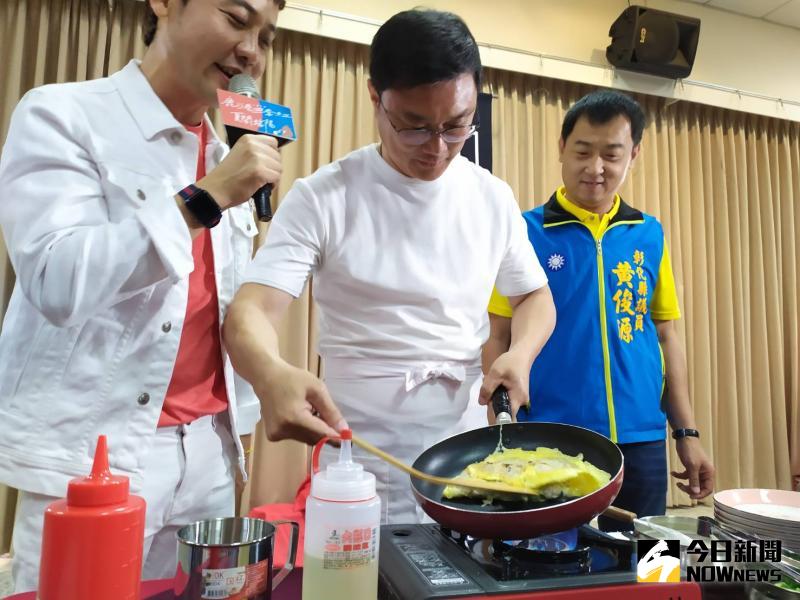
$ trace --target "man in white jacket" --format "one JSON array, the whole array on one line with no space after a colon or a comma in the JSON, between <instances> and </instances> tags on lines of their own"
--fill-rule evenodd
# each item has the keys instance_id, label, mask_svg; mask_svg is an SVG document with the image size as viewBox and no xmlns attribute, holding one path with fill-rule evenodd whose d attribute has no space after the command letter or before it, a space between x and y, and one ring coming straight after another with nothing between
<instances>
[{"instance_id":1,"label":"man in white jacket","mask_svg":"<svg viewBox=\"0 0 800 600\"><path fill-rule=\"evenodd\" d=\"M258 417L258 406L248 386L238 384L220 342L220 322L251 256L256 227L247 201L257 188L278 181L282 165L273 138L244 135L228 155L205 114L231 76L240 72L259 78L284 0L147 0L144 56L110 77L87 82L45 86L28 92L15 111L0 162L0 221L17 279L0 338L0 481L22 490L13 536L15 590L24 592L37 586L43 514L48 504L66 493L68 479L88 474L98 434L108 435L112 471L131 477L132 491L146 499L144 579L173 576L176 566L176 529L198 519L234 514L234 476L245 467L239 435L249 433Z\"/></svg>"},{"instance_id":2,"label":"man in white jacket","mask_svg":"<svg viewBox=\"0 0 800 600\"><path fill-rule=\"evenodd\" d=\"M298 181L286 195L226 319L225 342L237 370L252 383L261 400L265 426L271 439L292 438L313 442L325 435L335 435L345 419L356 433L405 460L413 461L426 447L465 428L486 423L486 410L476 403L481 380L480 349L489 334L486 307L493 284L506 291L515 307L511 348L490 367L494 377L508 385L515 410L527 400L527 382L506 377L520 369L525 372L553 329L555 313L547 281L527 237L517 202L509 186L459 155L465 141L473 132L481 65L477 44L463 21L454 14L416 9L394 15L377 31L371 47L369 92L381 142L360 149ZM298 297L311 273L320 317L319 350L324 360L325 382L286 363L279 357L275 327L293 297ZM386 522L417 522L422 518L411 495L408 476L355 449L355 457L376 475ZM485 404L493 390L482 389Z\"/></svg>"}]
</instances>

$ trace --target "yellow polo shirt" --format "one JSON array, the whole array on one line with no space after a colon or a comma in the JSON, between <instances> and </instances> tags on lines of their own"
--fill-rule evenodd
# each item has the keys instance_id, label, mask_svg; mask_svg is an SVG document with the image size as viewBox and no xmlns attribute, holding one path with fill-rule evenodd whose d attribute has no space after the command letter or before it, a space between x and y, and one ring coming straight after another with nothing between
<instances>
[{"instance_id":1,"label":"yellow polo shirt","mask_svg":"<svg viewBox=\"0 0 800 600\"><path fill-rule=\"evenodd\" d=\"M650 310L651 318L656 321L677 319L681 317L668 248L665 238L662 257L659 267L658 279L651 299ZM602 215L598 215L575 204L565 197L565 189L562 185L556 192L556 200L565 210L573 215L589 228L595 240L599 239L607 229L609 223L618 211L620 203L619 195L615 195L612 207L608 212ZM512 317L513 311L508 299L493 289L488 308L489 312L498 316Z\"/></svg>"}]
</instances>

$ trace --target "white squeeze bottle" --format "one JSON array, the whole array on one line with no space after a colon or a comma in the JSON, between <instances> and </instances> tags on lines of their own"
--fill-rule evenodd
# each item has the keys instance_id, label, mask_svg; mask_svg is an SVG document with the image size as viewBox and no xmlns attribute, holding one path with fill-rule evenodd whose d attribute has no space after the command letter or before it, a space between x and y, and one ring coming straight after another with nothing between
<instances>
[{"instance_id":1,"label":"white squeeze bottle","mask_svg":"<svg viewBox=\"0 0 800 600\"><path fill-rule=\"evenodd\" d=\"M315 446L311 489L306 505L306 513L302 591L302 600L377 600L378 556L380 521L380 499L376 493L376 480L373 474L364 471L362 465L352 461L352 430L342 430L339 461L328 465L326 470L318 471L318 457L321 447L328 440L324 439Z\"/></svg>"}]
</instances>

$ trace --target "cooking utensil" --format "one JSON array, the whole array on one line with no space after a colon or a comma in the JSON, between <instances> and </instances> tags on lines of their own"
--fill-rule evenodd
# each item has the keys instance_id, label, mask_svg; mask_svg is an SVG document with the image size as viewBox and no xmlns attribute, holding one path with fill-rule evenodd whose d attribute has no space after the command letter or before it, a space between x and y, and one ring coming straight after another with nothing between
<instances>
[{"instance_id":1,"label":"cooking utensil","mask_svg":"<svg viewBox=\"0 0 800 600\"><path fill-rule=\"evenodd\" d=\"M462 477L446 478L428 474L418 470L406 464L396 457L380 449L354 434L351 441L360 447L414 477L435 484L445 486L451 485L477 489L524 495L531 495L529 492L498 482L492 482L476 479L471 479ZM621 521L634 522L638 519L634 513L616 507L610 506L602 514Z\"/></svg>"},{"instance_id":2,"label":"cooking utensil","mask_svg":"<svg viewBox=\"0 0 800 600\"><path fill-rule=\"evenodd\" d=\"M496 389L492 399L493 403L493 409L495 413L495 424L500 425L508 424L513 422L510 398L507 389L501 385Z\"/></svg>"},{"instance_id":3,"label":"cooking utensil","mask_svg":"<svg viewBox=\"0 0 800 600\"><path fill-rule=\"evenodd\" d=\"M229 517L199 521L178 529L178 567L174 582L174 598L182 600L193 600L199 598L217 598L221 600L247 597L260 600L269 600L273 589L284 580L294 566L299 530L298 523L291 521L276 521L270 522L252 518ZM273 577L272 567L274 538L278 524L292 527L292 534L287 559L279 573Z\"/></svg>"},{"instance_id":4,"label":"cooking utensil","mask_svg":"<svg viewBox=\"0 0 800 600\"><path fill-rule=\"evenodd\" d=\"M352 440L356 445L418 479L444 486L450 485L492 491L525 495L530 495L530 492L501 483L461 477L448 478L431 475L418 470L406 464L396 457L376 447L353 433Z\"/></svg>"},{"instance_id":5,"label":"cooking utensil","mask_svg":"<svg viewBox=\"0 0 800 600\"><path fill-rule=\"evenodd\" d=\"M425 512L443 526L465 534L487 538L514 539L529 538L570 529L587 522L610 507L622 484L623 472L623 456L618 446L602 435L584 428L558 423L525 422L489 426L458 434L436 444L421 454L411 468L439 477L450 478L462 472L469 464L483 460L497 449L499 440L506 447L519 447L532 450L538 447L556 448L568 455L583 454L585 460L612 475L610 481L600 489L579 498L544 501L498 502L488 505L469 499L442 499L443 485L411 476L412 491ZM500 385L493 395L492 400L495 415L505 411L510 414L507 392ZM612 518L629 521L636 516L612 506Z\"/></svg>"}]
</instances>

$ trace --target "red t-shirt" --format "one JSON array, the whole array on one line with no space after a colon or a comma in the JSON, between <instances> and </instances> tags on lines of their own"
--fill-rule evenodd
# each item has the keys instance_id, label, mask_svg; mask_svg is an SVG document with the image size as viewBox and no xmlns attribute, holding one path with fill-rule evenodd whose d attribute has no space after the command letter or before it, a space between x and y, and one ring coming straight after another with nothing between
<instances>
[{"instance_id":1,"label":"red t-shirt","mask_svg":"<svg viewBox=\"0 0 800 600\"><path fill-rule=\"evenodd\" d=\"M194 271L190 274L187 308L177 356L170 383L159 420L158 426L170 426L192 422L197 418L226 410L228 402L223 371L219 321L218 299L214 271L214 259L209 229L205 230L193 240ZM198 180L205 176L205 153L207 134L205 123L195 126L187 126L188 130L197 135L200 141L196 176Z\"/></svg>"}]
</instances>

